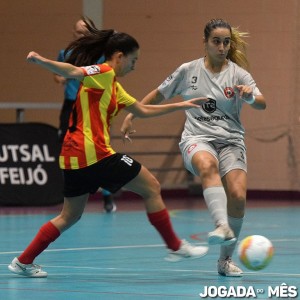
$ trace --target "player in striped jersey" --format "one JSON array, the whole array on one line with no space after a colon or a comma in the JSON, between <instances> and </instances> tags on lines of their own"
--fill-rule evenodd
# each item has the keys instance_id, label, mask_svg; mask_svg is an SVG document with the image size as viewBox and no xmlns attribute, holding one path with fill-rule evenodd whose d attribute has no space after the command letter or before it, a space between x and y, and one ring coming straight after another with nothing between
<instances>
[{"instance_id":1,"label":"player in striped jersey","mask_svg":"<svg viewBox=\"0 0 300 300\"><path fill-rule=\"evenodd\" d=\"M71 79L67 79L54 73L54 81L64 87L64 100L62 108L60 113L59 120L59 126L58 133L59 143L62 144L66 133L68 129L68 123L73 106L76 99L80 84L79 80ZM73 39L75 40L79 38L89 34L93 29L97 29L94 23L90 18L83 17L75 23L73 29ZM113 196L110 192L104 189L100 189L101 195L102 193L104 211L109 213L116 211L117 207L114 201ZM58 56L57 61L64 62L68 53L65 52L65 49L61 49ZM98 61L93 63L102 63L104 60L103 56Z\"/></svg>"}]
</instances>

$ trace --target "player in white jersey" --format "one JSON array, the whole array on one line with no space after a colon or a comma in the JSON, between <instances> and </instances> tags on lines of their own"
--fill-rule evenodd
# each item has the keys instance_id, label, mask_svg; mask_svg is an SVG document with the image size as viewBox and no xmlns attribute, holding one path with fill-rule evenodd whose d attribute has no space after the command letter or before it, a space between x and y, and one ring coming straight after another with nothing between
<instances>
[{"instance_id":1,"label":"player in white jersey","mask_svg":"<svg viewBox=\"0 0 300 300\"><path fill-rule=\"evenodd\" d=\"M206 97L210 99L200 107L186 111L186 121L179 146L181 150L186 168L195 175L200 176L203 189L203 194L209 211L215 224L215 229L208 234L208 243L212 245L217 244L221 245L220 256L218 262L218 274L226 276L242 276L242 270L232 262L232 257L243 222L246 200L247 172L246 149L244 141L244 129L241 123L240 116L242 107L245 103L255 109L262 110L266 108L265 100L248 70L248 63L245 53L246 44L243 38L247 34L240 32L222 19L213 19L205 25L203 42L205 47L205 57L183 64L156 89L151 92L141 101L145 104L157 104L165 99L169 99L179 95L185 99L190 99L196 97ZM133 131L132 126L133 114L129 114L124 121L121 130L126 140Z\"/></svg>"}]
</instances>

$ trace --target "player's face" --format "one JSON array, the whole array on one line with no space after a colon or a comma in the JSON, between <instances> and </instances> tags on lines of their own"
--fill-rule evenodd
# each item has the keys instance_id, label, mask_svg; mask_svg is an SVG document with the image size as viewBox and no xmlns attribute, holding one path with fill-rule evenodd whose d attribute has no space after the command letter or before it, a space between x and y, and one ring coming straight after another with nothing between
<instances>
[{"instance_id":1,"label":"player's face","mask_svg":"<svg viewBox=\"0 0 300 300\"><path fill-rule=\"evenodd\" d=\"M118 76L124 76L135 69L135 65L139 55L139 50L135 50L134 52L130 53L127 56L123 55L120 62L120 66L118 74Z\"/></svg>"},{"instance_id":2,"label":"player's face","mask_svg":"<svg viewBox=\"0 0 300 300\"><path fill-rule=\"evenodd\" d=\"M210 36L206 42L206 46L207 54L212 60L216 61L221 62L225 60L228 54L229 49L230 51L231 35L230 30L226 28L216 28L211 32Z\"/></svg>"}]
</instances>

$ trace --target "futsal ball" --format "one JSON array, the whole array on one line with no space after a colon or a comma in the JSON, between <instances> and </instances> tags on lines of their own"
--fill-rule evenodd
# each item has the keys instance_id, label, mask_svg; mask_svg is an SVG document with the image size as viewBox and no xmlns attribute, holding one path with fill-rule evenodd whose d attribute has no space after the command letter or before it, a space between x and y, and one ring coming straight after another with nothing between
<instances>
[{"instance_id":1,"label":"futsal ball","mask_svg":"<svg viewBox=\"0 0 300 300\"><path fill-rule=\"evenodd\" d=\"M241 262L245 267L251 270L255 270L255 271L264 269L270 262L273 256L274 250L273 246L270 240L263 236L259 235L253 235L247 237L240 242L238 249L238 255Z\"/></svg>"}]
</instances>

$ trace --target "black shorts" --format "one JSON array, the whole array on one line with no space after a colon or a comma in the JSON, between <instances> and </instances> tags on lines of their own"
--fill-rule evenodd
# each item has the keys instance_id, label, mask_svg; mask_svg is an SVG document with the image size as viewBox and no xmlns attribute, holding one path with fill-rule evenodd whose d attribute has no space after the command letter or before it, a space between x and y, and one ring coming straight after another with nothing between
<instances>
[{"instance_id":1,"label":"black shorts","mask_svg":"<svg viewBox=\"0 0 300 300\"><path fill-rule=\"evenodd\" d=\"M90 166L81 169L71 170L63 170L64 178L64 197L73 197L82 195L87 193L94 194L100 187L113 193L117 192L121 188L137 176L141 169L141 164L125 154L116 153Z\"/></svg>"}]
</instances>

